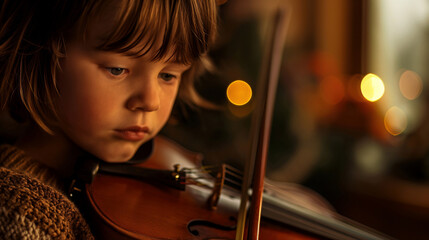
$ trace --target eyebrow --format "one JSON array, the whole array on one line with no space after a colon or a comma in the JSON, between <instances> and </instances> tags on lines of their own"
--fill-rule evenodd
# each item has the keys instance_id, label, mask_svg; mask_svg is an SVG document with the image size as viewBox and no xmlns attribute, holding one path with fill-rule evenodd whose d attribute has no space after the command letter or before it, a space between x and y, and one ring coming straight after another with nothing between
<instances>
[{"instance_id":1,"label":"eyebrow","mask_svg":"<svg viewBox=\"0 0 429 240\"><path fill-rule=\"evenodd\" d=\"M166 62L166 64L171 64L176 66L174 67L177 67L184 71L189 70L192 66L192 64L185 64L178 62L180 63L174 62L170 62L172 63Z\"/></svg>"}]
</instances>

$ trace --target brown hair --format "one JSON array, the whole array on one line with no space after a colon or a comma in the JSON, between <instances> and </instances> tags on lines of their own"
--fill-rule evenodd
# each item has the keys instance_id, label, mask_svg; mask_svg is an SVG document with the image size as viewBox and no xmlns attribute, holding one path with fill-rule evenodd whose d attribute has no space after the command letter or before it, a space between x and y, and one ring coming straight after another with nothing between
<instances>
[{"instance_id":1,"label":"brown hair","mask_svg":"<svg viewBox=\"0 0 429 240\"><path fill-rule=\"evenodd\" d=\"M65 45L72 37L85 42L91 22L102 15L111 4L107 4L105 0L72 0L26 1L4 0L0 10L0 100L3 109L7 108L13 117L17 120L32 119L47 132L51 132L49 126L58 120L56 101L60 94L57 89L56 74L60 66L60 59L65 57ZM155 60L168 59L192 65L191 69L184 73L183 80L180 87L179 98L189 103L202 103L203 101L195 91L193 81L196 76L207 63L206 53L215 39L217 19L216 0L122 0L115 8L117 18L110 30L97 47L99 50L111 51L138 56L142 56L152 52L151 58ZM134 51L137 47L141 47L138 51Z\"/></svg>"}]
</instances>

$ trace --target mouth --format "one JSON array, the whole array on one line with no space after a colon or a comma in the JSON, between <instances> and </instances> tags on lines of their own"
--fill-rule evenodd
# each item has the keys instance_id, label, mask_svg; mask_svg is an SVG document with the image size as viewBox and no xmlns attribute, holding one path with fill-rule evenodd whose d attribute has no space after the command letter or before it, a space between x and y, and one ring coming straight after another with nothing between
<instances>
[{"instance_id":1,"label":"mouth","mask_svg":"<svg viewBox=\"0 0 429 240\"><path fill-rule=\"evenodd\" d=\"M124 140L131 141L139 141L143 140L145 136L149 133L149 129L147 127L137 126L132 126L127 128L121 129L115 129L115 135L120 138Z\"/></svg>"}]
</instances>

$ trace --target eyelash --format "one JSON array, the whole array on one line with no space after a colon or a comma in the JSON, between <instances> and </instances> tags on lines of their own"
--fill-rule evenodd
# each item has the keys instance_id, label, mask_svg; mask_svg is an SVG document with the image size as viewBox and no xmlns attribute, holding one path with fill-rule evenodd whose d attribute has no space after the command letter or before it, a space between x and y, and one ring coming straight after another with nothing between
<instances>
[{"instance_id":1,"label":"eyelash","mask_svg":"<svg viewBox=\"0 0 429 240\"><path fill-rule=\"evenodd\" d=\"M111 75L115 77L118 77L126 73L127 71L127 69L119 67L106 67L106 68ZM167 73L160 73L159 76L161 78L165 81L170 81L174 79L177 79L177 76L173 74Z\"/></svg>"},{"instance_id":2,"label":"eyelash","mask_svg":"<svg viewBox=\"0 0 429 240\"><path fill-rule=\"evenodd\" d=\"M126 72L126 69L125 68L115 67L107 67L106 69L108 70L111 75L116 76L120 76ZM114 73L114 71L120 71L120 73Z\"/></svg>"},{"instance_id":3,"label":"eyelash","mask_svg":"<svg viewBox=\"0 0 429 240\"><path fill-rule=\"evenodd\" d=\"M159 76L165 81L170 81L177 78L177 76L172 74L166 73L160 73Z\"/></svg>"}]
</instances>

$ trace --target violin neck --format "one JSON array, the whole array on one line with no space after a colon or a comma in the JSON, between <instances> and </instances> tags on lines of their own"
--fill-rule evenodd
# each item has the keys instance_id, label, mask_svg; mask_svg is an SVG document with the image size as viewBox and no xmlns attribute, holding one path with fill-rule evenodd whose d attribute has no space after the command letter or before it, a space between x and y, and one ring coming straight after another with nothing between
<instances>
[{"instance_id":1,"label":"violin neck","mask_svg":"<svg viewBox=\"0 0 429 240\"><path fill-rule=\"evenodd\" d=\"M267 186L269 191L263 194L262 213L263 217L279 222L295 227L329 239L348 240L354 240L358 239L367 240L383 240L389 238L376 231L351 220L344 217L328 209L317 211L315 206L303 205L301 200L299 205L296 201L289 201L286 193L278 194ZM224 186L231 188L239 193L241 186L241 176L238 171L228 166L225 176L224 182ZM251 200L252 193L249 188L249 195ZM281 198L277 195L283 195Z\"/></svg>"}]
</instances>

